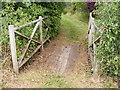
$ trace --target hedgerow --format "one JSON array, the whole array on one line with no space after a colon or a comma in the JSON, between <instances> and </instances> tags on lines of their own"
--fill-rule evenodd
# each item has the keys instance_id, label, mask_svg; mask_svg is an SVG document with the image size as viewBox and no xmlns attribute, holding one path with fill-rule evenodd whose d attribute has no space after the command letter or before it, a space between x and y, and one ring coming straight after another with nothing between
<instances>
[{"instance_id":1,"label":"hedgerow","mask_svg":"<svg viewBox=\"0 0 120 90\"><path fill-rule=\"evenodd\" d=\"M1 13L2 21L2 30L0 31L1 33L1 41L2 53L4 57L4 58L9 56L10 54L9 36L8 29L8 25L14 25L15 27L21 25L22 25L37 19L41 16L43 17L48 16L45 20L44 18L44 20L46 24L43 24L43 38L45 33L45 28L48 27L49 27L48 35L51 37L53 37L58 34L60 26L61 12L62 14L64 6L63 8L64 3L42 3L34 2L36 3L28 2L2 2L2 9ZM17 57L19 60L19 56L22 54L23 48L24 50L26 43L27 45L28 40L23 38L23 37L16 35L17 54L18 57ZM36 24L33 24L18 30L21 33L27 36L30 36L35 25ZM28 53L27 52L26 57L28 57L30 53L34 50L37 45L36 43L32 42L30 43L32 43L29 48ZM38 29L37 32L35 34L34 39L39 40L39 37L40 33Z\"/></svg>"},{"instance_id":2,"label":"hedgerow","mask_svg":"<svg viewBox=\"0 0 120 90\"><path fill-rule=\"evenodd\" d=\"M103 32L104 32L101 39L100 43L98 43L97 54L97 58L99 61L101 71L102 71L109 75L114 76L119 76L120 74L119 75L120 62L119 64L120 60L120 23L119 19L120 21L119 11L120 13L119 8L120 2L116 2L104 3L99 3L101 2L95 4L98 5L98 9L93 12L97 15L96 18L96 22L99 27L102 28Z\"/></svg>"}]
</instances>

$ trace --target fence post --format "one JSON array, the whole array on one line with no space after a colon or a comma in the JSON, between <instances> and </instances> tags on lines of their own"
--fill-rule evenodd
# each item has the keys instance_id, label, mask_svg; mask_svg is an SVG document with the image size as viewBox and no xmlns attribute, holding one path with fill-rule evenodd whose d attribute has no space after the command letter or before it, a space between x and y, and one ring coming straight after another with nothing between
<instances>
[{"instance_id":1,"label":"fence post","mask_svg":"<svg viewBox=\"0 0 120 90\"><path fill-rule=\"evenodd\" d=\"M13 68L16 73L18 74L19 72L18 68L19 70L18 65L16 52L16 48L15 35L14 30L15 32L14 27L13 25L9 25L8 27L9 29L9 33L10 41L10 45L12 57Z\"/></svg>"},{"instance_id":2,"label":"fence post","mask_svg":"<svg viewBox=\"0 0 120 90\"><path fill-rule=\"evenodd\" d=\"M42 28L42 18L43 17L39 16L40 22L40 40L42 49L43 51L43 41Z\"/></svg>"}]
</instances>

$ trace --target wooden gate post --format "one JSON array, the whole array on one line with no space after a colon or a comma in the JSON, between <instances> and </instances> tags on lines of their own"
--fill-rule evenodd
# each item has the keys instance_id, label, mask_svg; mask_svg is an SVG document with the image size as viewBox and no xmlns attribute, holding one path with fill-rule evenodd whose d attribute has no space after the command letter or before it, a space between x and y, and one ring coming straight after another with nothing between
<instances>
[{"instance_id":1,"label":"wooden gate post","mask_svg":"<svg viewBox=\"0 0 120 90\"><path fill-rule=\"evenodd\" d=\"M43 40L42 27L42 18L43 17L39 16L40 22L40 40L42 49L43 51Z\"/></svg>"},{"instance_id":2,"label":"wooden gate post","mask_svg":"<svg viewBox=\"0 0 120 90\"><path fill-rule=\"evenodd\" d=\"M9 25L8 27L9 29L9 33L10 41L10 45L12 58L13 68L16 74L17 73L18 75L19 71L18 68L19 70L18 65L16 52L16 48L15 35L14 30L15 32L14 26L13 25Z\"/></svg>"}]
</instances>

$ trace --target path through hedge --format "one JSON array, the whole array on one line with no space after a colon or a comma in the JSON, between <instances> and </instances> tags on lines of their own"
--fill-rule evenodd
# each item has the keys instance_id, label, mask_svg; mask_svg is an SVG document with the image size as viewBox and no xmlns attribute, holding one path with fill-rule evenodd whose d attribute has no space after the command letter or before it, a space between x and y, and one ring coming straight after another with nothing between
<instances>
[{"instance_id":1,"label":"path through hedge","mask_svg":"<svg viewBox=\"0 0 120 90\"><path fill-rule=\"evenodd\" d=\"M6 80L4 87L10 87L19 88L17 87L26 88L39 88L60 88L58 87L65 88L94 88L103 87L103 84L102 84L98 82L93 82L92 78L91 77L91 70L90 72L91 67L88 60L87 47L87 23L82 21L80 21L73 16L72 17L69 15L63 15L62 18L62 26L60 32L60 33L55 39L50 41L49 43L45 45L44 49L42 52L38 52L31 60L33 61L29 63L24 67L25 69L22 68L19 75L17 76L11 76L8 78Z\"/></svg>"}]
</instances>

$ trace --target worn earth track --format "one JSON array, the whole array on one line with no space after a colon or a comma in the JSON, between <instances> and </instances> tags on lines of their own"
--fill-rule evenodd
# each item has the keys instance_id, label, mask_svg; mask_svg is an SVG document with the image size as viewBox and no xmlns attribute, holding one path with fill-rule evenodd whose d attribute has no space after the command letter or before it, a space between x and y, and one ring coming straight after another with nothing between
<instances>
[{"instance_id":1,"label":"worn earth track","mask_svg":"<svg viewBox=\"0 0 120 90\"><path fill-rule=\"evenodd\" d=\"M42 52L40 52L35 56L34 61L31 65L33 66L37 66L43 68L48 72L53 72L57 74L69 74L77 71L79 74L79 70L83 69L83 68L85 69L88 64L88 58L87 49L87 45L85 44L72 43L65 39L65 37L61 37L61 35L58 35L58 37L56 39L49 43L49 45L45 48L44 49Z\"/></svg>"},{"instance_id":2,"label":"worn earth track","mask_svg":"<svg viewBox=\"0 0 120 90\"><path fill-rule=\"evenodd\" d=\"M25 79L26 77L29 78L31 74L30 72L34 73L34 77L38 77L42 72L41 71L47 72L49 74L53 74L51 73L58 75L64 75L68 77L68 75L75 74L80 74L82 73L81 77L85 76L85 70L90 67L88 63L87 46L84 42L84 44L74 43L68 40L64 34L65 33L60 33L55 39L50 41L49 44L44 47L44 50L39 52L32 58L30 63L27 63L27 66L25 68L26 70L21 69L20 74L21 75L19 75L13 79L13 77L7 80L10 80L8 81L7 81L4 87L32 87L30 83L32 82ZM78 81L74 81L74 82L73 86L78 84L80 83L74 84ZM33 71L35 70L39 70L39 72ZM40 87L38 86L32 86L35 87ZM32 83L34 81L33 79ZM29 76L28 74L29 72ZM22 80L24 81L21 81ZM22 83L24 84L21 84Z\"/></svg>"}]
</instances>

